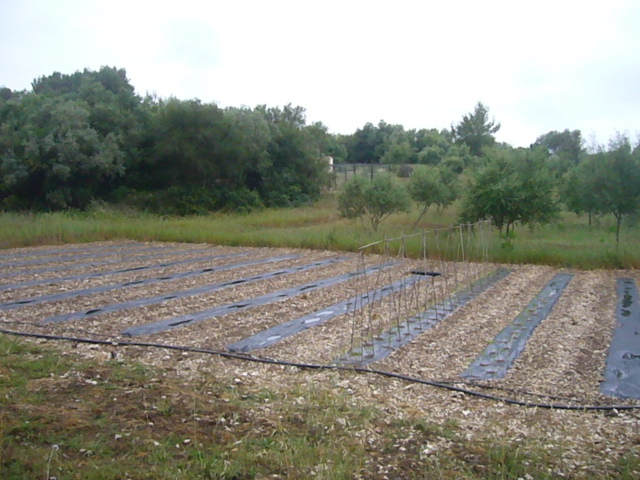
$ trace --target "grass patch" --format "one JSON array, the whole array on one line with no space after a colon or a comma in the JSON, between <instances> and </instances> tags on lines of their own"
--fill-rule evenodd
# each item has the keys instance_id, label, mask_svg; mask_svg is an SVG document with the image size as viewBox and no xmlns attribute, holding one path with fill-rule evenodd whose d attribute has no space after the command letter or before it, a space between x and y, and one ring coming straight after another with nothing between
<instances>
[{"instance_id":1,"label":"grass patch","mask_svg":"<svg viewBox=\"0 0 640 480\"><path fill-rule=\"evenodd\" d=\"M310 207L285 209L268 209L245 214L213 214L208 216L170 217L152 215L100 205L87 212L69 212L41 214L24 214L8 213L0 214L0 247L4 248L125 239L144 241L185 242L237 246L282 247L357 251L360 246L382 239L396 237L414 232L413 224L418 213L416 209L411 213L394 215L382 224L377 235L357 221L348 221L339 217L334 196L326 195L320 202ZM615 245L614 218L604 217L592 226L586 225L586 220L566 213L561 220L553 224L531 230L522 227L517 229L515 237L504 243L494 232L488 253L489 260L502 263L529 263L586 269L609 268L640 268L640 226L628 225L623 230L620 246ZM418 228L426 231L454 226L457 220L457 206L453 205L443 213L431 212ZM455 238L452 244L444 242L436 249L430 244L430 253L454 260L459 251ZM421 247L420 239L406 244L407 253L414 256L419 255Z\"/></svg>"}]
</instances>

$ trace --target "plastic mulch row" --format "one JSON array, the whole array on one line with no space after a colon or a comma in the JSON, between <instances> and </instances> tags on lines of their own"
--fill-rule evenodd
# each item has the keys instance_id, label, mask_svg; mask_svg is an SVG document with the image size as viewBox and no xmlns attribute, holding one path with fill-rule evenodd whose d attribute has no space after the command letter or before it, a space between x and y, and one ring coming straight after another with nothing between
<instances>
[{"instance_id":1,"label":"plastic mulch row","mask_svg":"<svg viewBox=\"0 0 640 480\"><path fill-rule=\"evenodd\" d=\"M477 380L487 380L503 378L524 349L528 340L537 326L548 316L573 276L569 274L557 274L552 280L548 282L538 294L512 322L501 331L461 376L465 378Z\"/></svg>"},{"instance_id":2,"label":"plastic mulch row","mask_svg":"<svg viewBox=\"0 0 640 480\"><path fill-rule=\"evenodd\" d=\"M372 362L381 360L385 358L397 349L408 343L422 333L440 323L458 309L475 298L494 284L508 275L511 270L504 268L500 268L452 295L447 299L437 304L418 315L411 317L395 327L375 337L369 342L348 352L344 355L337 359L335 363L349 365L365 365Z\"/></svg>"},{"instance_id":3,"label":"plastic mulch row","mask_svg":"<svg viewBox=\"0 0 640 480\"><path fill-rule=\"evenodd\" d=\"M115 312L125 309L151 305L182 298L210 293L241 284L248 283L275 277L281 275L310 269L344 260L346 257L321 260L305 265L282 269L255 276L232 280L216 284L211 284L157 296L142 298L130 301L96 307L88 310L59 315L46 318L42 323L58 323L71 320L91 317L96 315ZM290 256L275 257L230 265L217 268L213 271L228 270L253 265L284 260L299 257L296 255L288 255Z\"/></svg>"},{"instance_id":4,"label":"plastic mulch row","mask_svg":"<svg viewBox=\"0 0 640 480\"><path fill-rule=\"evenodd\" d=\"M617 288L618 298L616 310L617 327L614 331L608 354L604 375L605 380L601 385L601 392L606 395L614 397L640 399L640 311L638 290L634 280L629 278L619 278L617 282Z\"/></svg>"}]
</instances>

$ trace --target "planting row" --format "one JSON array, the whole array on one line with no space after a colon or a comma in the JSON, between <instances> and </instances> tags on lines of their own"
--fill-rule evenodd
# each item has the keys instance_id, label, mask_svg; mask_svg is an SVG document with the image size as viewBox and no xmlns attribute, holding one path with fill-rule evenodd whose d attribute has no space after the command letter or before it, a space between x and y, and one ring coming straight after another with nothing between
<instances>
[{"instance_id":1,"label":"planting row","mask_svg":"<svg viewBox=\"0 0 640 480\"><path fill-rule=\"evenodd\" d=\"M128 242L5 251L0 257L0 318L4 329L118 340L137 336L156 343L189 345L240 352L253 352L279 359L313 363L370 364L408 374L451 381L489 381L520 388L527 384L542 392L590 396L599 394L624 398L640 398L640 318L636 280L632 275L618 279L608 272L558 273L547 267L520 266L508 268L485 264L447 263L432 259L413 261L380 256L364 258L332 252L216 247L174 244L143 244Z\"/></svg>"}]
</instances>

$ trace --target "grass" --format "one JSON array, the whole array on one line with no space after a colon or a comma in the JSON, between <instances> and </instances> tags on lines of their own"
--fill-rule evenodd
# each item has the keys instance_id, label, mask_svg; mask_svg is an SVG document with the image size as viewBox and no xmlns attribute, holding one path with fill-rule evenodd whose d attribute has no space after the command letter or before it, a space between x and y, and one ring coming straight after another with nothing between
<instances>
[{"instance_id":1,"label":"grass","mask_svg":"<svg viewBox=\"0 0 640 480\"><path fill-rule=\"evenodd\" d=\"M345 391L335 391L313 382L284 392L260 390L221 376L189 380L122 358L99 362L56 351L51 346L0 335L0 478L7 479L225 479L375 479L392 478L415 479L551 479L562 467L562 447L551 452L526 439L471 442L454 419L437 425L407 413L398 418L376 406L359 403ZM634 479L640 469L640 459L629 455L614 460L594 457L593 469L603 468L596 478ZM431 446L444 443L448 447L435 449Z\"/></svg>"},{"instance_id":2,"label":"grass","mask_svg":"<svg viewBox=\"0 0 640 480\"><path fill-rule=\"evenodd\" d=\"M75 212L32 214L0 213L0 247L4 248L124 239L143 241L168 241L243 246L285 247L355 251L361 246L387 237L395 237L413 232L412 227L417 215L417 209L410 213L393 215L383 223L376 234L358 221L348 221L338 217L335 196L327 194L320 202L310 207L285 209L270 209L244 214L213 214L208 216L168 217L135 212L99 205L87 212ZM592 226L586 225L586 220L566 213L560 221L531 231L525 227L518 228L514 237L505 242L494 231L489 252L489 260L504 263L527 263L586 269L607 268L640 268L640 226L628 226L624 229L620 245L616 247L613 218L604 217ZM454 226L457 219L457 208L455 204L441 215L431 210L419 228L426 231ZM409 255L419 255L421 242L417 239L407 245ZM440 254L455 259L457 245L450 245Z\"/></svg>"}]
</instances>

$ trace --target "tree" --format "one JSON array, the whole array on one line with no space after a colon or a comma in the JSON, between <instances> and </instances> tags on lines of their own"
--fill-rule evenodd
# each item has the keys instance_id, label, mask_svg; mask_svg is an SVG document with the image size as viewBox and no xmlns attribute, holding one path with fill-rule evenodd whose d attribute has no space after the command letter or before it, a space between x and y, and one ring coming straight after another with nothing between
<instances>
[{"instance_id":1,"label":"tree","mask_svg":"<svg viewBox=\"0 0 640 480\"><path fill-rule=\"evenodd\" d=\"M304 108L287 105L284 109L259 107L255 109L263 114L269 122L271 134L270 141L267 147L267 161L262 163L252 174L261 197L266 206L275 207L299 206L317 200L323 188L329 185L331 179L329 170L314 136L305 125Z\"/></svg>"},{"instance_id":2,"label":"tree","mask_svg":"<svg viewBox=\"0 0 640 480\"><path fill-rule=\"evenodd\" d=\"M479 101L472 113L464 115L462 121L456 126L452 128L452 133L457 144L463 143L469 146L472 155L481 156L483 152L483 148L492 146L495 142L494 134L500 129L500 123L495 124L495 120L489 120L488 109Z\"/></svg>"},{"instance_id":3,"label":"tree","mask_svg":"<svg viewBox=\"0 0 640 480\"><path fill-rule=\"evenodd\" d=\"M457 187L456 183L457 177L454 172L446 168L442 168L433 166L418 166L412 175L409 187L409 192L412 199L421 207L421 211L412 228L415 228L431 206L436 204L441 211L456 200L457 196Z\"/></svg>"},{"instance_id":4,"label":"tree","mask_svg":"<svg viewBox=\"0 0 640 480\"><path fill-rule=\"evenodd\" d=\"M459 183L458 172L451 168L444 162L439 166L438 171L440 194L435 203L436 203L439 213L441 213L457 199L459 194Z\"/></svg>"},{"instance_id":5,"label":"tree","mask_svg":"<svg viewBox=\"0 0 640 480\"><path fill-rule=\"evenodd\" d=\"M472 222L487 219L491 219L501 233L510 234L515 223L519 222L532 226L547 223L558 213L558 204L554 195L554 181L544 164L544 157L540 153L522 149L518 151L494 150L484 166L478 169L471 181L464 199L461 215L461 222Z\"/></svg>"},{"instance_id":6,"label":"tree","mask_svg":"<svg viewBox=\"0 0 640 480\"><path fill-rule=\"evenodd\" d=\"M588 222L591 226L593 215L599 213L601 208L598 193L596 189L597 179L599 169L597 164L599 159L595 156L590 156L582 162L569 169L566 173L563 178L561 191L563 202L568 210L580 215L584 213L588 214Z\"/></svg>"},{"instance_id":7,"label":"tree","mask_svg":"<svg viewBox=\"0 0 640 480\"><path fill-rule=\"evenodd\" d=\"M98 72L86 70L69 75L57 73L35 79L30 92L5 92L0 115L0 157L2 157L0 194L6 206L29 209L85 208L94 199L107 200L116 187L126 182L124 173L141 158L143 129L147 122L146 113L122 69L103 67Z\"/></svg>"},{"instance_id":8,"label":"tree","mask_svg":"<svg viewBox=\"0 0 640 480\"><path fill-rule=\"evenodd\" d=\"M360 218L364 222L363 218L367 216L374 232L377 232L380 223L389 216L396 213L409 211L410 203L409 195L402 187L394 183L390 176L377 175L371 180L361 176L356 176L346 183L338 198L338 209L341 216L345 218Z\"/></svg>"},{"instance_id":9,"label":"tree","mask_svg":"<svg viewBox=\"0 0 640 480\"><path fill-rule=\"evenodd\" d=\"M416 149L418 150L417 161L422 164L437 165L443 159L451 147L450 141L440 132L435 129L427 130L418 130L416 134Z\"/></svg>"},{"instance_id":10,"label":"tree","mask_svg":"<svg viewBox=\"0 0 640 480\"><path fill-rule=\"evenodd\" d=\"M409 192L411 197L421 208L420 213L413 226L414 230L420 221L427 212L430 207L436 203L440 195L439 170L434 166L418 166L413 172L409 186Z\"/></svg>"},{"instance_id":11,"label":"tree","mask_svg":"<svg viewBox=\"0 0 640 480\"><path fill-rule=\"evenodd\" d=\"M530 148L542 147L549 153L550 157L549 165L552 170L556 171L557 175L560 176L567 172L568 169L578 164L584 155L583 141L580 130L571 131L566 129L562 132L552 131L537 138L535 143Z\"/></svg>"},{"instance_id":12,"label":"tree","mask_svg":"<svg viewBox=\"0 0 640 480\"><path fill-rule=\"evenodd\" d=\"M172 98L162 102L152 122L153 140L153 151L150 159L151 165L150 177L153 181L153 189L164 189L174 185L212 189L219 180L228 178L230 165L222 155L222 141L229 131L222 112L215 104L203 104L198 100L180 100Z\"/></svg>"},{"instance_id":13,"label":"tree","mask_svg":"<svg viewBox=\"0 0 640 480\"><path fill-rule=\"evenodd\" d=\"M363 128L358 130L348 138L346 142L348 150L348 159L349 163L381 163L381 160L386 151L390 138L399 133L403 133L404 129L399 125L391 125L381 120L376 127L370 123L365 124Z\"/></svg>"},{"instance_id":14,"label":"tree","mask_svg":"<svg viewBox=\"0 0 640 480\"><path fill-rule=\"evenodd\" d=\"M571 131L566 128L563 132L551 131L538 137L532 147L538 146L542 146L546 148L550 154L557 155L568 162L571 165L577 165L580 161L581 157L584 153L583 143L584 144L580 130L575 130Z\"/></svg>"},{"instance_id":15,"label":"tree","mask_svg":"<svg viewBox=\"0 0 640 480\"><path fill-rule=\"evenodd\" d=\"M366 210L365 192L370 184L370 180L366 177L357 174L344 184L342 191L338 195L338 207L339 215L344 218L351 219L359 218L363 220Z\"/></svg>"},{"instance_id":16,"label":"tree","mask_svg":"<svg viewBox=\"0 0 640 480\"><path fill-rule=\"evenodd\" d=\"M398 135L392 137L386 145L386 150L381 159L381 163L388 164L406 164L413 163L414 152L410 143L403 135Z\"/></svg>"},{"instance_id":17,"label":"tree","mask_svg":"<svg viewBox=\"0 0 640 480\"><path fill-rule=\"evenodd\" d=\"M90 125L90 108L85 101L45 96L33 93L27 93L12 99L12 111L3 121L0 131L0 193L6 199L11 197L11 204L19 208L59 209L66 208L85 208L92 199L106 197L114 179L124 174L124 154L120 148L119 139L115 134L102 135Z\"/></svg>"},{"instance_id":18,"label":"tree","mask_svg":"<svg viewBox=\"0 0 640 480\"><path fill-rule=\"evenodd\" d=\"M612 213L616 220L616 244L619 245L620 232L623 218L640 211L640 160L637 149L633 151L628 136L619 134L610 141L608 151L596 153L596 173L594 187L597 197L600 211Z\"/></svg>"}]
</instances>

